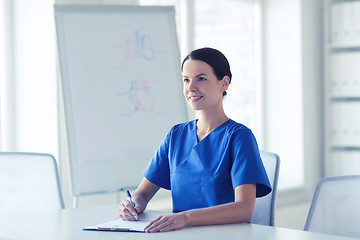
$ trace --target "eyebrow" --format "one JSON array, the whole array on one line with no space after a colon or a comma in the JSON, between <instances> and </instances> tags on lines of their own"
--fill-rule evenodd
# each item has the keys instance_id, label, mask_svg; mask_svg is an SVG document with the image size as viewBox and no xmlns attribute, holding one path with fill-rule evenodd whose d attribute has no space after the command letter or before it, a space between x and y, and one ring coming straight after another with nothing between
<instances>
[{"instance_id":1,"label":"eyebrow","mask_svg":"<svg viewBox=\"0 0 360 240\"><path fill-rule=\"evenodd\" d=\"M206 75L208 74L202 73L195 76L195 78L197 78L204 75L204 76L208 76ZM187 78L189 77L184 75L184 76L182 77Z\"/></svg>"}]
</instances>

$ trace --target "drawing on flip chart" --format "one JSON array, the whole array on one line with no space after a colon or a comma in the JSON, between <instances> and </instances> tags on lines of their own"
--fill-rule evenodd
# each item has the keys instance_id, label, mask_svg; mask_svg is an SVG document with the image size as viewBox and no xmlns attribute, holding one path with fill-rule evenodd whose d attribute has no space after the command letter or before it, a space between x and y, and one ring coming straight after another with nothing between
<instances>
[{"instance_id":1,"label":"drawing on flip chart","mask_svg":"<svg viewBox=\"0 0 360 240\"><path fill-rule=\"evenodd\" d=\"M151 92L151 85L155 80L151 81L141 76L137 79L133 79L129 82L131 86L125 92L117 93L116 96L126 97L130 101L131 107L127 112L122 112L121 115L124 116L130 116L138 112L152 113L159 114L162 112L157 110L154 102L154 98Z\"/></svg>"},{"instance_id":2,"label":"drawing on flip chart","mask_svg":"<svg viewBox=\"0 0 360 240\"><path fill-rule=\"evenodd\" d=\"M139 58L149 61L155 58L157 51L155 50L152 38L149 35L145 34L140 34L139 31L135 30L134 33L130 34L126 39L123 44L120 44L120 46L124 47L124 59L119 68L123 68L128 62L135 60Z\"/></svg>"}]
</instances>

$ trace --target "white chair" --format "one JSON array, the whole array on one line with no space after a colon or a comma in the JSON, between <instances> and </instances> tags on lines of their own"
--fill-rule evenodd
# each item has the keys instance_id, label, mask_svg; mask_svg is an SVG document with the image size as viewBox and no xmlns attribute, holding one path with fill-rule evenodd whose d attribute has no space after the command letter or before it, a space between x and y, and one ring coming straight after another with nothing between
<instances>
[{"instance_id":1,"label":"white chair","mask_svg":"<svg viewBox=\"0 0 360 240\"><path fill-rule=\"evenodd\" d=\"M271 226L274 226L275 206L275 201L277 189L279 172L280 159L278 155L270 152L260 151L260 154L266 171L272 188L272 192L265 196L260 198L256 198L255 205L251 222L252 223Z\"/></svg>"},{"instance_id":2,"label":"white chair","mask_svg":"<svg viewBox=\"0 0 360 240\"><path fill-rule=\"evenodd\" d=\"M360 175L355 175L353 176L346 176L330 177L320 180L316 188L305 225L304 230L307 231L351 237L360 238Z\"/></svg>"},{"instance_id":3,"label":"white chair","mask_svg":"<svg viewBox=\"0 0 360 240\"><path fill-rule=\"evenodd\" d=\"M62 209L64 206L59 183L59 178L56 161L53 156L48 154L34 153L8 152L0 152L0 214L21 213L54 209Z\"/></svg>"}]
</instances>

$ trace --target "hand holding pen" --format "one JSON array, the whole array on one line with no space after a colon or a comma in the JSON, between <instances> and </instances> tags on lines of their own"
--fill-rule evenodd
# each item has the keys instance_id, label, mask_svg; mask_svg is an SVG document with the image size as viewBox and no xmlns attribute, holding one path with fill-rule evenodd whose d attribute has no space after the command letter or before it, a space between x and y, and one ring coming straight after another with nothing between
<instances>
[{"instance_id":1,"label":"hand holding pen","mask_svg":"<svg viewBox=\"0 0 360 240\"><path fill-rule=\"evenodd\" d=\"M130 211L132 215L133 215L136 220L140 219L139 218L139 217L136 212L135 207L135 205L133 201L132 200L131 194L130 194L129 190L126 190L126 193L128 197L128 199L132 208L132 210Z\"/></svg>"},{"instance_id":2,"label":"hand holding pen","mask_svg":"<svg viewBox=\"0 0 360 240\"><path fill-rule=\"evenodd\" d=\"M135 204L129 191L127 191L127 195L126 199L123 200L121 204L119 204L119 208L118 209L119 213L119 217L124 220L129 221L135 221L139 219L138 215L138 211L141 211L141 206L137 205L140 203L136 202L136 204ZM140 206L140 210L139 208Z\"/></svg>"}]
</instances>

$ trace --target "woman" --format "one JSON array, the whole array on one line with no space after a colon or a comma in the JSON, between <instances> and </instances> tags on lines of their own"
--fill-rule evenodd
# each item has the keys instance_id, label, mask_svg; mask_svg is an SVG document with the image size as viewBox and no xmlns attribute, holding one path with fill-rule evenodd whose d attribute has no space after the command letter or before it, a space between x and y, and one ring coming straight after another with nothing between
<instances>
[{"instance_id":1,"label":"woman","mask_svg":"<svg viewBox=\"0 0 360 240\"><path fill-rule=\"evenodd\" d=\"M203 48L192 51L183 61L181 67L183 78L183 94L191 108L198 111L198 119L184 123L176 125L170 130L145 170L144 178L132 197L133 204L127 199L123 201L119 208L119 214L122 219L133 221L137 220L137 214L144 211L147 204L160 188L171 189L174 215L166 216L161 216L150 222L145 229L146 232L163 232L182 228L186 226L220 224L243 222L249 222L251 219L256 197L266 196L271 190L270 185L260 157L259 150L255 138L250 130L243 125L235 122L227 117L223 108L223 100L232 78L229 64L225 56L217 50L210 48Z\"/></svg>"}]
</instances>

